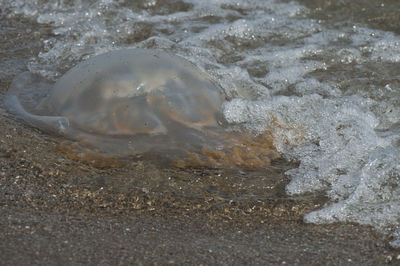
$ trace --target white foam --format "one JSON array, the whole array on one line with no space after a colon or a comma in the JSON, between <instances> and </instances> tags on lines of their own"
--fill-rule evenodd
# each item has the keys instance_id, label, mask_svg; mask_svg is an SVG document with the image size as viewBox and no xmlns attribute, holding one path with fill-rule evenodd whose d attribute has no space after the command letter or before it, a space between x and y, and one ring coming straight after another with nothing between
<instances>
[{"instance_id":1,"label":"white foam","mask_svg":"<svg viewBox=\"0 0 400 266\"><path fill-rule=\"evenodd\" d=\"M400 151L395 145L399 139L398 135L388 134L379 134L375 129L379 124L379 119L369 110L376 102L371 100L354 96L328 100L314 94L301 97L275 97L269 100L258 101L234 100L225 104L225 116L230 123L238 124L254 132L262 132L266 129L273 133L275 146L289 159L300 160L300 166L286 173L291 177L291 181L286 188L288 194L299 194L324 190L333 202L339 202L327 206L321 210L308 214L304 219L309 222L322 223L328 223L340 221L355 222L372 225L379 229L391 227L399 225L400 204L399 206L400 191L398 188L400 172L398 165Z\"/></svg>"}]
</instances>

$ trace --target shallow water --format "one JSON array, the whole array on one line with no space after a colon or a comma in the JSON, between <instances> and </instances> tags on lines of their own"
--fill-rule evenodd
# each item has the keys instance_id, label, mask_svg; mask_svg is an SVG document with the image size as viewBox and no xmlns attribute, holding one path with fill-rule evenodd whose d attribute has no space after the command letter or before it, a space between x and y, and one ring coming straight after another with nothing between
<instances>
[{"instance_id":1,"label":"shallow water","mask_svg":"<svg viewBox=\"0 0 400 266\"><path fill-rule=\"evenodd\" d=\"M400 3L396 1L344 1L332 2L307 0L294 2L250 0L190 1L95 1L0 1L1 13L4 19L20 20L28 26L26 32L17 32L14 41L21 50L25 45L18 43L18 34L32 35L31 43L25 44L33 56L25 63L29 71L51 80L56 80L75 64L94 55L120 48L142 48L163 49L186 58L202 69L218 82L228 99L223 105L224 116L231 126L256 135L267 130L271 133L275 147L286 159L299 162L299 167L286 172L291 181L285 189L291 195L322 191L331 199L323 209L307 214L304 220L315 223L354 222L372 225L380 231L393 232L393 246L399 246L400 205L399 130L400 59L399 14ZM42 26L36 30L30 23L38 23ZM2 76L14 75L5 71ZM3 31L11 31L7 26Z\"/></svg>"},{"instance_id":2,"label":"shallow water","mask_svg":"<svg viewBox=\"0 0 400 266\"><path fill-rule=\"evenodd\" d=\"M205 145L204 139L209 137L205 131L220 128L218 121L221 117L222 98L218 88L207 76L185 60L159 50L139 49L121 49L93 57L77 65L65 74L54 84L26 71L15 78L6 95L5 103L9 111L30 125L49 133L54 133L80 141L89 143L102 151L116 155L131 154L141 154L155 150L170 150L168 157L180 149L183 154L185 149L200 152L194 146Z\"/></svg>"}]
</instances>

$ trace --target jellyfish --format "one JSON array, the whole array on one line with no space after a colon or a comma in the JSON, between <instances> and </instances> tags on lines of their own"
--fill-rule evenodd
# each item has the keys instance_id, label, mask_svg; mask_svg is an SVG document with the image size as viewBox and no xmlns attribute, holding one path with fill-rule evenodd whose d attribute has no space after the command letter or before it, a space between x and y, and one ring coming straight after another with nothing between
<instances>
[{"instance_id":1,"label":"jellyfish","mask_svg":"<svg viewBox=\"0 0 400 266\"><path fill-rule=\"evenodd\" d=\"M79 152L81 157L95 154L120 157L133 156L156 158L180 167L191 165L211 166L232 165L268 165L271 158L277 157L271 141L230 132L226 127L221 111L224 100L220 87L212 79L193 64L180 57L161 50L133 49L123 49L109 52L93 57L72 68L53 84L45 79L28 72L22 73L15 78L5 98L5 103L8 111L26 123L43 131L61 136L74 141L82 148ZM249 157L249 151L255 155Z\"/></svg>"}]
</instances>

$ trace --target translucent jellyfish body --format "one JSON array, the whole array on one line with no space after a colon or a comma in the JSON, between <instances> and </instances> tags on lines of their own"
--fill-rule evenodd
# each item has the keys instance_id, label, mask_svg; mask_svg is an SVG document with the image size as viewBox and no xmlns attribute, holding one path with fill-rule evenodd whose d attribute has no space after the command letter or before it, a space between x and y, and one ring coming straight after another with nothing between
<instances>
[{"instance_id":1,"label":"translucent jellyfish body","mask_svg":"<svg viewBox=\"0 0 400 266\"><path fill-rule=\"evenodd\" d=\"M29 73L24 73L16 77L6 96L6 105L9 111L29 124L44 131L58 134L77 141L81 146L93 148L90 153L79 152L81 158L94 153L120 156L135 155L166 159L177 166L196 165L210 165L210 166L251 164L268 164L270 158L275 157L271 141L254 142L253 138L236 136L237 134L227 133L221 125L222 116L220 112L223 101L219 87L205 74L189 62L179 57L157 50L128 49L110 52L90 58L71 69L54 84ZM252 146L257 149L255 158L248 158L246 149Z\"/></svg>"}]
</instances>

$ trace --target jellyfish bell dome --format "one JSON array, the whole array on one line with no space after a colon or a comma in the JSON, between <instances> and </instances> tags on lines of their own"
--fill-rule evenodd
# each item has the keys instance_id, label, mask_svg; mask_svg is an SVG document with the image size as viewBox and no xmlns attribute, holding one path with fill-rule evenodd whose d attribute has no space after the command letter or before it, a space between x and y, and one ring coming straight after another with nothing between
<instances>
[{"instance_id":1,"label":"jellyfish bell dome","mask_svg":"<svg viewBox=\"0 0 400 266\"><path fill-rule=\"evenodd\" d=\"M109 52L92 58L74 67L58 80L50 94L48 104L52 112L68 118L73 127L89 133L106 135L167 134L169 126L173 120L185 126L199 129L203 126L217 126L216 116L222 104L219 88L208 77L192 64L182 58L158 50L128 49Z\"/></svg>"},{"instance_id":2,"label":"jellyfish bell dome","mask_svg":"<svg viewBox=\"0 0 400 266\"><path fill-rule=\"evenodd\" d=\"M224 131L221 109L223 102L222 90L212 79L193 64L178 56L159 50L133 49L123 49L109 52L93 57L72 68L54 83L29 73L23 73L15 78L6 96L6 105L9 111L30 125L46 132L61 135L94 148L100 153L115 155L144 154L155 154L172 160L189 155L197 161L204 162L197 154L215 161L221 158L226 161L243 163L241 152L237 152L238 160L228 160L228 154L240 147L247 157L248 149L238 138ZM232 149L226 153L221 151L228 146ZM257 155L265 153L257 151Z\"/></svg>"}]
</instances>

